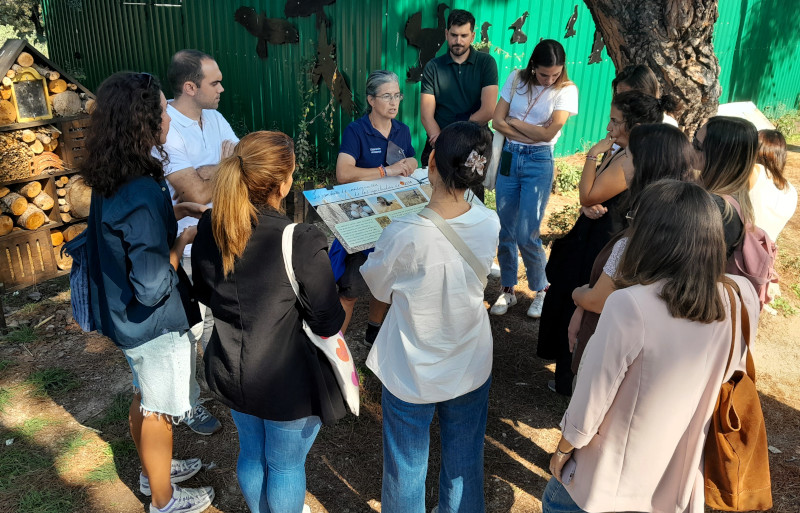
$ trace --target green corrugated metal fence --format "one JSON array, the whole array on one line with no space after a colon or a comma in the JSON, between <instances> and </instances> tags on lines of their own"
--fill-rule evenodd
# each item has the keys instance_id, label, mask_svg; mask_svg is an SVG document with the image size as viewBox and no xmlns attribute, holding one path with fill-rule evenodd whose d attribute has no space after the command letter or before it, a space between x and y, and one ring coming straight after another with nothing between
<instances>
[{"instance_id":1,"label":"green corrugated metal fence","mask_svg":"<svg viewBox=\"0 0 800 513\"><path fill-rule=\"evenodd\" d=\"M316 58L317 29L314 17L290 18L300 33L299 45L269 45L269 59L261 60L256 54L256 39L232 19L236 9L245 4L270 17L284 18L284 0L253 0L234 2L227 0L43 0L51 58L94 89L107 75L120 70L148 71L164 77L171 54L182 48L198 48L214 56L223 72L225 89L219 108L239 134L258 129L279 129L294 136L301 113L301 92L311 86L303 69ZM566 47L568 73L580 90L580 114L569 121L555 151L559 154L570 154L605 134L614 68L604 51L602 63L588 65L595 26L583 1L543 0L536 2L517 0L453 0L450 7L468 9L476 15L478 38L481 24L489 22L490 51L499 64L501 86L512 69L523 67L539 38L556 38ZM752 100L763 110L797 107L800 90L798 11L792 0L720 0L720 16L715 29L715 47L722 69L720 80L723 90L720 102ZM407 69L415 65L418 52L405 41L404 29L407 18L418 10L423 12L423 27L436 27L436 0L339 0L324 9L331 22L327 37L336 43L336 59L353 92L358 105L364 106L364 82L371 69L390 69L405 79ZM401 84L406 97L398 119L409 125L419 151L425 140L419 117L419 83ZM326 142L322 119L316 120L313 131L323 161L334 161L337 147ZM525 45L510 44L510 25L527 10L530 14L523 28L529 39ZM564 40L565 26L576 4L578 8L577 35ZM334 140L352 118L337 109L333 119ZM331 98L323 83L310 111L313 117Z\"/></svg>"}]
</instances>

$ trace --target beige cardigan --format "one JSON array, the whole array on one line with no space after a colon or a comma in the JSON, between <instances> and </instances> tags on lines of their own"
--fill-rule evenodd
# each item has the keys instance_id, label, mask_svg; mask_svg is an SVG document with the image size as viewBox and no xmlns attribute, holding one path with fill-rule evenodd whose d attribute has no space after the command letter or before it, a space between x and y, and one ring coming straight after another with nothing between
<instances>
[{"instance_id":1,"label":"beige cardigan","mask_svg":"<svg viewBox=\"0 0 800 513\"><path fill-rule=\"evenodd\" d=\"M608 298L595 333L589 342L581 362L575 391L561 424L564 436L576 449L573 457L576 465L573 479L566 487L574 501L586 511L593 513L620 511L655 512L703 512L702 451L730 348L731 320L706 324L671 317L664 302L658 298L659 284L644 286L639 285L616 291ZM760 304L753 288L745 278L733 277L738 283L750 316L751 345L755 339ZM727 380L736 368L744 369L744 345L739 335ZM720 293L729 312L728 297L720 285Z\"/></svg>"}]
</instances>

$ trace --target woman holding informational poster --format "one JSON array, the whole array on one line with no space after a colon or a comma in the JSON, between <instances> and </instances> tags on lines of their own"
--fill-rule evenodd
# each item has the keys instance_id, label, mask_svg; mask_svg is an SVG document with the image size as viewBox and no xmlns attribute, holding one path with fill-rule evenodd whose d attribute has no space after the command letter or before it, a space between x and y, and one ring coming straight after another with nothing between
<instances>
[{"instance_id":1,"label":"woman holding informational poster","mask_svg":"<svg viewBox=\"0 0 800 513\"><path fill-rule=\"evenodd\" d=\"M390 71L376 70L369 74L366 85L367 111L365 115L349 124L343 133L336 168L337 181L341 184L370 180L376 180L388 176L408 176L416 170L418 164L414 157L409 127L395 119L404 96L400 91L398 75ZM368 251L348 254L338 240L334 240L330 252L331 262L339 290L339 297L347 315L341 332L347 330L357 298L368 291L358 269L366 260ZM371 298L367 329L364 342L369 347L375 339L388 307ZM395 202L393 207L388 198L376 199L377 214L399 209L400 205ZM350 219L372 215L372 209L365 213L363 209L350 212Z\"/></svg>"},{"instance_id":2,"label":"woman holding informational poster","mask_svg":"<svg viewBox=\"0 0 800 513\"><path fill-rule=\"evenodd\" d=\"M493 342L488 315L483 304L485 281L494 257L500 225L496 214L482 205L469 203L463 198L467 189L482 182L491 146L490 134L474 122L458 122L447 126L438 137L436 147L429 159L429 178L433 190L427 210L397 218L386 228L360 271L377 300L393 303L367 360L367 365L383 383L382 397L384 462L381 504L385 512L418 512L425 511L425 477L428 467L428 450L432 417L438 411L442 448L439 496L440 511L483 511L483 448L491 376Z\"/></svg>"}]
</instances>

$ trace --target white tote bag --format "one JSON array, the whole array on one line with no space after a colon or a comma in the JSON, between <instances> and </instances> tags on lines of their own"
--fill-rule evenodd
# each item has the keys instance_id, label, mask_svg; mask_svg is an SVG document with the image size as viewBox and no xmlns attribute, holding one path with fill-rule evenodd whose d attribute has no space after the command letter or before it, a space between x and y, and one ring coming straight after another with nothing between
<instances>
[{"instance_id":1,"label":"white tote bag","mask_svg":"<svg viewBox=\"0 0 800 513\"><path fill-rule=\"evenodd\" d=\"M358 374L350 351L342 333L331 337L323 337L314 333L304 319L301 324L305 333L314 345L326 356L330 363L346 404L350 412L357 416L359 415L359 383ZM296 224L292 223L285 227L282 236L282 249L286 272L295 294L299 299L299 287L293 270L292 263L293 232Z\"/></svg>"}]
</instances>

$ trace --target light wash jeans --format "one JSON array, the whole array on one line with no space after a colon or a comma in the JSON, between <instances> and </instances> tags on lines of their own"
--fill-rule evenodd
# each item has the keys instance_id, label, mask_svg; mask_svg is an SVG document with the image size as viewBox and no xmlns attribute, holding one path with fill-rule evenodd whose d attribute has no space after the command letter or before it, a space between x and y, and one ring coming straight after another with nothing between
<instances>
[{"instance_id":1,"label":"light wash jeans","mask_svg":"<svg viewBox=\"0 0 800 513\"><path fill-rule=\"evenodd\" d=\"M484 438L487 420L488 400L491 377L482 386L471 392L445 402L426 404L414 404L403 401L392 395L384 386L382 394L383 432L383 473L381 507L382 513L425 513L425 484L428 466L430 426L435 411L438 415L441 434L441 468L439 478L439 513L483 513L485 509L483 482L483 468Z\"/></svg>"},{"instance_id":2,"label":"light wash jeans","mask_svg":"<svg viewBox=\"0 0 800 513\"><path fill-rule=\"evenodd\" d=\"M571 497L566 489L558 480L553 477L548 483L543 493L542 502L542 509L543 513L587 513L577 505Z\"/></svg>"},{"instance_id":3,"label":"light wash jeans","mask_svg":"<svg viewBox=\"0 0 800 513\"><path fill-rule=\"evenodd\" d=\"M547 285L545 270L547 259L540 237L540 226L551 191L554 174L554 160L551 146L527 146L506 141L504 149L511 152L512 156L509 175L497 174L496 199L497 213L501 222L501 228L499 237L498 258L501 270L501 283L503 287L511 287L517 284L518 266L517 249L521 255L525 266L529 288L533 291L543 290Z\"/></svg>"},{"instance_id":4,"label":"light wash jeans","mask_svg":"<svg viewBox=\"0 0 800 513\"><path fill-rule=\"evenodd\" d=\"M240 450L237 463L237 478L248 507L252 513L300 513L303 509L306 487L305 463L307 455L320 429L321 421L319 417L313 416L285 422L271 421L231 410L232 416L238 431Z\"/></svg>"}]
</instances>

